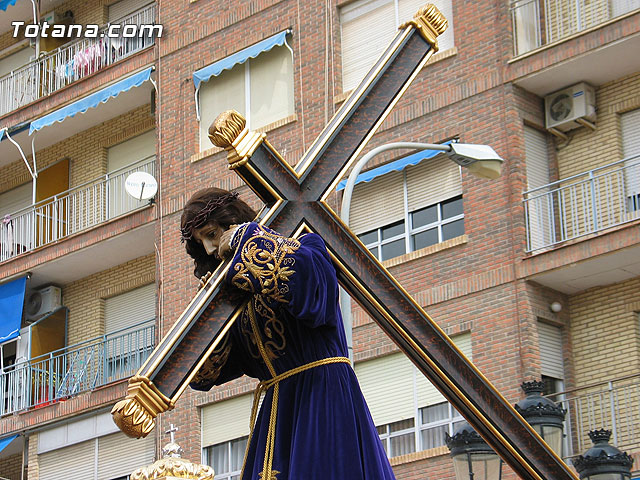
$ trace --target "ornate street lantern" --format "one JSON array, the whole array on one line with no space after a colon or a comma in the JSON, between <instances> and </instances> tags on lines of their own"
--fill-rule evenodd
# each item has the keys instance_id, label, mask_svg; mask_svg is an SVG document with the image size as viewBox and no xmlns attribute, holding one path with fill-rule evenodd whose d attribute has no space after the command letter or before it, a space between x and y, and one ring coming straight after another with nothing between
<instances>
[{"instance_id":1,"label":"ornate street lantern","mask_svg":"<svg viewBox=\"0 0 640 480\"><path fill-rule=\"evenodd\" d=\"M446 443L449 449L454 465L456 480L501 480L502 460L484 440L467 422L462 422L451 437L446 433Z\"/></svg>"},{"instance_id":2,"label":"ornate street lantern","mask_svg":"<svg viewBox=\"0 0 640 480\"><path fill-rule=\"evenodd\" d=\"M542 396L544 389L544 383L535 381L521 383L521 388L525 393L526 397L514 405L516 410L533 428L545 441L551 448L556 453L561 456L562 452L563 424L566 412L560 405L547 398Z\"/></svg>"},{"instance_id":3,"label":"ornate street lantern","mask_svg":"<svg viewBox=\"0 0 640 480\"><path fill-rule=\"evenodd\" d=\"M573 460L573 464L579 474L581 480L629 480L631 476L631 468L634 460L626 453L613 446L608 443L611 435L611 430L599 429L601 430L590 431L589 435L594 445L583 454Z\"/></svg>"}]
</instances>

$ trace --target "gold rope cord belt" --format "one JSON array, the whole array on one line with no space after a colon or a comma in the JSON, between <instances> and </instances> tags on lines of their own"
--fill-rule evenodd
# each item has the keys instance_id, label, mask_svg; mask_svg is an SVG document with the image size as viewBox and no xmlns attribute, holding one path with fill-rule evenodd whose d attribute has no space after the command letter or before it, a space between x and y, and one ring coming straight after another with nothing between
<instances>
[{"instance_id":1,"label":"gold rope cord belt","mask_svg":"<svg viewBox=\"0 0 640 480\"><path fill-rule=\"evenodd\" d=\"M253 302L249 302L249 315L252 327L261 355L273 377L267 380L261 381L255 389L250 422L250 432L245 453L241 478L243 478L246 461L254 429L260 398L263 393L273 386L274 388L266 442L266 447L263 467L263 471L260 475L261 480L277 480L276 474L281 473L272 469L275 441L275 436L279 390L279 382L285 379L307 370L320 366L336 363L346 363L350 364L350 360L345 357L331 357L318 360L299 366L280 374L276 375L273 366L268 358L258 331Z\"/></svg>"}]
</instances>

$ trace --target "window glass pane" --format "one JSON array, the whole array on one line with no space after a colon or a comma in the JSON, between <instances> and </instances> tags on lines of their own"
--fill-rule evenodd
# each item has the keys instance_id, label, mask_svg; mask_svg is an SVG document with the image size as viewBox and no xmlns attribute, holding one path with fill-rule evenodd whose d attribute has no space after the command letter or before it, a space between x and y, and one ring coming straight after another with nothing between
<instances>
[{"instance_id":1,"label":"window glass pane","mask_svg":"<svg viewBox=\"0 0 640 480\"><path fill-rule=\"evenodd\" d=\"M209 453L208 457L208 461L209 465L213 467L218 475L219 474L229 472L228 451L228 444L226 443L221 444L210 447L207 449Z\"/></svg>"},{"instance_id":2,"label":"window glass pane","mask_svg":"<svg viewBox=\"0 0 640 480\"><path fill-rule=\"evenodd\" d=\"M413 236L414 251L438 243L438 232L437 227L414 235Z\"/></svg>"},{"instance_id":3,"label":"window glass pane","mask_svg":"<svg viewBox=\"0 0 640 480\"><path fill-rule=\"evenodd\" d=\"M376 230L369 232L358 235L358 237L361 241L363 244L368 245L370 244L378 241L378 232L379 231Z\"/></svg>"},{"instance_id":4,"label":"window glass pane","mask_svg":"<svg viewBox=\"0 0 640 480\"><path fill-rule=\"evenodd\" d=\"M231 441L231 471L237 471L242 469L242 464L244 459L244 455L247 443L248 437L243 437L243 438Z\"/></svg>"},{"instance_id":5,"label":"window glass pane","mask_svg":"<svg viewBox=\"0 0 640 480\"><path fill-rule=\"evenodd\" d=\"M382 239L384 240L403 234L405 230L403 221L401 221L382 228L381 229L382 235Z\"/></svg>"},{"instance_id":6,"label":"window glass pane","mask_svg":"<svg viewBox=\"0 0 640 480\"><path fill-rule=\"evenodd\" d=\"M445 445L445 432L447 432L447 425L442 425L434 428L426 429L421 432L422 442L422 448L426 450L427 449L434 448L440 446Z\"/></svg>"},{"instance_id":7,"label":"window glass pane","mask_svg":"<svg viewBox=\"0 0 640 480\"><path fill-rule=\"evenodd\" d=\"M400 421L389 424L389 429L391 433L400 431L415 427L414 426L414 418L404 420Z\"/></svg>"},{"instance_id":8,"label":"window glass pane","mask_svg":"<svg viewBox=\"0 0 640 480\"><path fill-rule=\"evenodd\" d=\"M385 260L399 256L405 254L405 238L400 239L381 246L382 252L381 259Z\"/></svg>"},{"instance_id":9,"label":"window glass pane","mask_svg":"<svg viewBox=\"0 0 640 480\"><path fill-rule=\"evenodd\" d=\"M435 222L438 220L437 205L433 205L428 207L421 209L411 214L412 218L412 228L418 228Z\"/></svg>"},{"instance_id":10,"label":"window glass pane","mask_svg":"<svg viewBox=\"0 0 640 480\"><path fill-rule=\"evenodd\" d=\"M250 101L251 105L250 116L250 129L256 129L294 114L293 81L293 74L291 53L285 46L274 48L268 52L264 52L254 59L249 59L250 83Z\"/></svg>"},{"instance_id":11,"label":"window glass pane","mask_svg":"<svg viewBox=\"0 0 640 480\"><path fill-rule=\"evenodd\" d=\"M438 404L426 407L420 409L421 413L422 424L426 424L438 421L441 421L449 418L449 413L448 402L444 402Z\"/></svg>"},{"instance_id":12,"label":"window glass pane","mask_svg":"<svg viewBox=\"0 0 640 480\"><path fill-rule=\"evenodd\" d=\"M457 237L464 234L464 219L460 219L442 226L442 236L443 241L446 240Z\"/></svg>"},{"instance_id":13,"label":"window glass pane","mask_svg":"<svg viewBox=\"0 0 640 480\"><path fill-rule=\"evenodd\" d=\"M378 251L378 247L375 247L370 249L371 253L377 258L379 258Z\"/></svg>"},{"instance_id":14,"label":"window glass pane","mask_svg":"<svg viewBox=\"0 0 640 480\"><path fill-rule=\"evenodd\" d=\"M407 433L407 434L391 437L390 441L391 447L391 457L407 454L415 451L415 440L414 433Z\"/></svg>"},{"instance_id":15,"label":"window glass pane","mask_svg":"<svg viewBox=\"0 0 640 480\"><path fill-rule=\"evenodd\" d=\"M384 425L376 427L378 434L381 435L387 434L387 425Z\"/></svg>"},{"instance_id":16,"label":"window glass pane","mask_svg":"<svg viewBox=\"0 0 640 480\"><path fill-rule=\"evenodd\" d=\"M442 219L451 218L451 217L463 214L463 204L462 197L458 197L442 202Z\"/></svg>"}]
</instances>

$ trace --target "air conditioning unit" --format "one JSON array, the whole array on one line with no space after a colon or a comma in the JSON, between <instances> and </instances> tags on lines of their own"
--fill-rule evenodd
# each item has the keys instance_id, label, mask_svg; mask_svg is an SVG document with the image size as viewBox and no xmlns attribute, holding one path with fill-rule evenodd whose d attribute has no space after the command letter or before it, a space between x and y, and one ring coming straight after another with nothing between
<instances>
[{"instance_id":1,"label":"air conditioning unit","mask_svg":"<svg viewBox=\"0 0 640 480\"><path fill-rule=\"evenodd\" d=\"M27 321L34 321L62 306L61 288L54 286L50 286L31 292L27 297L25 304L25 317Z\"/></svg>"},{"instance_id":2,"label":"air conditioning unit","mask_svg":"<svg viewBox=\"0 0 640 480\"><path fill-rule=\"evenodd\" d=\"M585 82L581 82L572 86L548 95L545 98L545 120L546 128L552 131L555 130L562 132L566 132L584 125L595 130L596 109L595 94L594 88Z\"/></svg>"}]
</instances>

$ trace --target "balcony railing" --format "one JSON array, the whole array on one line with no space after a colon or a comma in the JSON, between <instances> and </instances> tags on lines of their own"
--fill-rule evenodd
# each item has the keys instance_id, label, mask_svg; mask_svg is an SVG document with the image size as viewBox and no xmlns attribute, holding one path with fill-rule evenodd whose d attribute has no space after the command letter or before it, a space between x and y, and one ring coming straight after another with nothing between
<instances>
[{"instance_id":1,"label":"balcony railing","mask_svg":"<svg viewBox=\"0 0 640 480\"><path fill-rule=\"evenodd\" d=\"M611 443L623 450L630 447L636 447L640 438L640 374L635 374L606 382L598 383L549 396L552 400L559 401L567 411L565 419L565 450L562 455L566 458L582 454L592 445L588 435L588 431L604 428L612 431Z\"/></svg>"},{"instance_id":2,"label":"balcony railing","mask_svg":"<svg viewBox=\"0 0 640 480\"><path fill-rule=\"evenodd\" d=\"M613 19L624 14L640 8L640 0L516 0L511 5L511 13L514 36L514 55L520 55L544 45L550 44Z\"/></svg>"},{"instance_id":3,"label":"balcony railing","mask_svg":"<svg viewBox=\"0 0 640 480\"><path fill-rule=\"evenodd\" d=\"M140 171L154 175L155 167L155 155L134 164L108 174L93 181L44 200L32 206L7 216L0 221L0 262L95 226L114 218L147 205L149 201L140 201L127 194L125 188L125 181L129 174Z\"/></svg>"},{"instance_id":4,"label":"balcony railing","mask_svg":"<svg viewBox=\"0 0 640 480\"><path fill-rule=\"evenodd\" d=\"M583 236L596 233L612 227L636 220L640 218L640 154L620 161L525 192L524 201L528 252L550 247Z\"/></svg>"},{"instance_id":5,"label":"balcony railing","mask_svg":"<svg viewBox=\"0 0 640 480\"><path fill-rule=\"evenodd\" d=\"M6 414L34 407L40 407L131 376L139 369L151 353L155 345L155 319L98 338L58 350L29 361L10 366L0 374L0 415Z\"/></svg>"},{"instance_id":6,"label":"balcony railing","mask_svg":"<svg viewBox=\"0 0 640 480\"><path fill-rule=\"evenodd\" d=\"M105 33L107 26L99 31L96 38L81 38L59 48L0 78L0 116L52 93L70 84L153 44L155 39L152 34L127 38L109 38ZM122 32L125 25L151 25L155 24L156 10L155 4L151 4L113 23L121 25L120 32Z\"/></svg>"}]
</instances>

